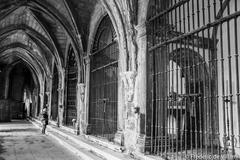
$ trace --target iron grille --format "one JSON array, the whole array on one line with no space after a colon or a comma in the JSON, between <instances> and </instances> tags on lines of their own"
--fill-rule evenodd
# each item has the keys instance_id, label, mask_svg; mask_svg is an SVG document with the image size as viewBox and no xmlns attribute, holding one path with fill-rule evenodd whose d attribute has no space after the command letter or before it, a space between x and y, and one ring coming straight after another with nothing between
<instances>
[{"instance_id":1,"label":"iron grille","mask_svg":"<svg viewBox=\"0 0 240 160\"><path fill-rule=\"evenodd\" d=\"M75 55L72 49L70 49L70 53L68 62L67 79L67 96L66 113L65 111L66 117L66 125L69 126L73 126L73 119L77 120L77 107L76 103L77 81L78 70L76 60Z\"/></svg>"},{"instance_id":2,"label":"iron grille","mask_svg":"<svg viewBox=\"0 0 240 160\"><path fill-rule=\"evenodd\" d=\"M117 120L118 92L118 44L114 41L103 48L92 54L91 61L91 80L90 89L91 87L90 94L90 114L91 134L97 136L102 137L112 141L117 130Z\"/></svg>"},{"instance_id":3,"label":"iron grille","mask_svg":"<svg viewBox=\"0 0 240 160\"><path fill-rule=\"evenodd\" d=\"M150 0L148 20L147 25L148 47L148 104L150 104L147 110L147 128L146 153L159 155L167 159L210 159L214 157L217 159L221 158L226 159L227 155L235 156L235 158L240 154L235 150L239 145L239 134L240 124L238 119L240 114L239 83L239 40L240 36L238 30L240 10L240 2L235 0Z\"/></svg>"},{"instance_id":4,"label":"iron grille","mask_svg":"<svg viewBox=\"0 0 240 160\"><path fill-rule=\"evenodd\" d=\"M56 121L58 116L58 71L56 65L54 65L53 77L52 92L52 97L51 112L51 116L52 120Z\"/></svg>"}]
</instances>

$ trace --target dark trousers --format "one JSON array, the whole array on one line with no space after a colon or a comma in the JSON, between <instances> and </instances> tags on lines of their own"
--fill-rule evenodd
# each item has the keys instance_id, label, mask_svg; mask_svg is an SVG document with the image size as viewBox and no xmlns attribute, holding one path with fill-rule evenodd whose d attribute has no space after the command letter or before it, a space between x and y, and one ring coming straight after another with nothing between
<instances>
[{"instance_id":1,"label":"dark trousers","mask_svg":"<svg viewBox=\"0 0 240 160\"><path fill-rule=\"evenodd\" d=\"M45 134L46 126L48 125L44 124L42 126L42 134Z\"/></svg>"}]
</instances>

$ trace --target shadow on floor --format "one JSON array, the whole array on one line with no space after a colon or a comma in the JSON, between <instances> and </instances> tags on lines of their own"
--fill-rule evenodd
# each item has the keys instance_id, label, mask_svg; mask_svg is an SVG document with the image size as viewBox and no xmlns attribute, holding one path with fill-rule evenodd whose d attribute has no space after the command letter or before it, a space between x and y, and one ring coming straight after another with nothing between
<instances>
[{"instance_id":1,"label":"shadow on floor","mask_svg":"<svg viewBox=\"0 0 240 160\"><path fill-rule=\"evenodd\" d=\"M27 132L31 131L29 132L34 131L38 131L38 129L32 128L26 128L22 129L24 128L20 128L18 129L0 129L0 132L24 132L29 131Z\"/></svg>"},{"instance_id":2,"label":"shadow on floor","mask_svg":"<svg viewBox=\"0 0 240 160\"><path fill-rule=\"evenodd\" d=\"M31 122L29 122L25 119L13 119L9 122L0 122L0 124L28 124Z\"/></svg>"},{"instance_id":3,"label":"shadow on floor","mask_svg":"<svg viewBox=\"0 0 240 160\"><path fill-rule=\"evenodd\" d=\"M0 155L5 152L6 152L6 151L3 146L3 143L4 141L2 136L0 136ZM0 156L0 160L5 160L5 159Z\"/></svg>"}]
</instances>

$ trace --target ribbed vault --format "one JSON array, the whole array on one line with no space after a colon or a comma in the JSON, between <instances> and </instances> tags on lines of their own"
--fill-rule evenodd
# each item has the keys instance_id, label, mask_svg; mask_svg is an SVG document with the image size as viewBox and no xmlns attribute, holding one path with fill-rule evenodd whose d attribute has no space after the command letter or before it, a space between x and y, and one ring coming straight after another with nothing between
<instances>
[{"instance_id":1,"label":"ribbed vault","mask_svg":"<svg viewBox=\"0 0 240 160\"><path fill-rule=\"evenodd\" d=\"M52 74L52 67L55 63L59 71L64 69L68 52L69 44L74 48L78 65L81 69L83 53L86 49L89 31L88 30L92 12L97 0L86 1L84 0L73 0L69 1L63 0L1 0L0 3L0 61L1 70L15 62L21 60L28 63L35 68L41 68L42 72L41 74L45 77L51 78Z\"/></svg>"}]
</instances>

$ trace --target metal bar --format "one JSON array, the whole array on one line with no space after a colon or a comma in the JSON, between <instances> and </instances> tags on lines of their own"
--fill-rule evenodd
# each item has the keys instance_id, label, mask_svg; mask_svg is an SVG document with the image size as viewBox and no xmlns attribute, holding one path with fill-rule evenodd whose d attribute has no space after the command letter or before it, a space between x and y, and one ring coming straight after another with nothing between
<instances>
[{"instance_id":1,"label":"metal bar","mask_svg":"<svg viewBox=\"0 0 240 160\"><path fill-rule=\"evenodd\" d=\"M118 41L114 41L104 46L103 48L99 49L93 53L88 56L94 56L102 52L107 49L109 49L110 46L111 48L111 46L116 44L117 42Z\"/></svg>"},{"instance_id":2,"label":"metal bar","mask_svg":"<svg viewBox=\"0 0 240 160\"><path fill-rule=\"evenodd\" d=\"M154 84L155 84L154 79L154 75L151 75L152 79L150 80L152 80L151 85L152 83L151 94L151 119L152 119L151 124L151 148L150 152L153 153L153 140L154 136L153 132L154 122L153 116L154 118L153 114L154 116L153 112L154 113L153 109L154 109ZM149 61L150 59L150 63L152 63L152 66L150 72L153 73L154 73L154 54L149 54L150 56ZM151 26L151 32L154 33L154 21L153 24ZM154 44L154 37L152 36L151 42ZM154 52L153 50L152 52Z\"/></svg>"},{"instance_id":3,"label":"metal bar","mask_svg":"<svg viewBox=\"0 0 240 160\"><path fill-rule=\"evenodd\" d=\"M147 23L151 23L149 22L153 21L158 18L163 16L169 12L173 11L174 10L185 3L189 1L190 0L180 0L179 2L175 3L173 4L175 5L171 5L171 7L161 12L150 18L147 22Z\"/></svg>"},{"instance_id":4,"label":"metal bar","mask_svg":"<svg viewBox=\"0 0 240 160\"><path fill-rule=\"evenodd\" d=\"M108 67L114 65L118 63L118 60L117 60L115 61L114 61L108 64L102 66L95 69L91 70L91 72L96 72L97 71Z\"/></svg>"},{"instance_id":5,"label":"metal bar","mask_svg":"<svg viewBox=\"0 0 240 160\"><path fill-rule=\"evenodd\" d=\"M229 80L230 81L229 84L229 89L230 105L230 115L231 131L231 143L232 151L232 155L235 155L234 141L234 137L233 120L233 105L232 101L233 99L232 82L232 77L231 60L232 59L231 52L231 47L230 30L230 25L228 20L227 22L227 31L228 47L228 58ZM228 3L227 10L227 14L230 15L230 7Z\"/></svg>"},{"instance_id":6,"label":"metal bar","mask_svg":"<svg viewBox=\"0 0 240 160\"><path fill-rule=\"evenodd\" d=\"M158 120L159 122L158 118L159 118L158 116L159 108L157 107L162 106L158 104L161 103L161 99L159 100L155 99L155 105L156 103L155 108L156 106L155 111L155 125L156 123L154 130L155 134L154 132L155 137L154 144L154 152L156 155L157 149L157 145L158 133L157 133L159 125ZM155 93L156 95L154 96L160 95L158 94L160 90L160 89L158 81L158 77L162 76L161 75L160 73L160 75L156 75L155 78ZM157 57L159 56L161 52L158 51L154 56L155 56L154 59L155 69L159 69L159 64L157 60L161 58Z\"/></svg>"},{"instance_id":7,"label":"metal bar","mask_svg":"<svg viewBox=\"0 0 240 160\"><path fill-rule=\"evenodd\" d=\"M170 43L174 43L179 41L180 39L184 39L184 37L187 37L199 32L200 32L211 27L213 27L220 24L230 20L231 19L236 18L240 16L240 11L236 11L238 12L234 12L234 13L227 16L221 18L208 24L201 27L192 31L190 31L180 36L172 38L172 39L162 42L164 43L157 44L149 48L148 51L150 52L155 49Z\"/></svg>"},{"instance_id":8,"label":"metal bar","mask_svg":"<svg viewBox=\"0 0 240 160\"><path fill-rule=\"evenodd\" d=\"M219 84L218 73L218 67L217 46L217 37L215 36L211 38L213 38L213 42L214 46L212 59L214 62L214 68L213 66L214 72L213 79L216 79L214 87L215 91L213 91L214 100L213 100L212 104L216 104L217 105L212 108L217 111L215 112L214 117L217 119L215 120L214 121L214 125L213 123L214 129L214 141L220 139L219 124L219 105L219 97L218 92L219 94L218 88ZM215 144L213 145L217 145L217 151L218 159L222 158L221 157L221 147L219 142L217 142L218 144L213 143ZM214 22L217 18L216 0L213 0L214 16Z\"/></svg>"},{"instance_id":9,"label":"metal bar","mask_svg":"<svg viewBox=\"0 0 240 160\"><path fill-rule=\"evenodd\" d=\"M226 125L225 108L225 85L224 81L225 83L224 67L224 63L223 46L223 30L222 23L220 23L220 42L221 60L220 58L221 64L221 75L222 91L222 104L223 120L223 136L224 142L223 140L224 144L224 151L225 153L227 149L226 144L227 137L226 132ZM220 0L220 9L222 10L223 5L222 0Z\"/></svg>"},{"instance_id":10,"label":"metal bar","mask_svg":"<svg viewBox=\"0 0 240 160\"><path fill-rule=\"evenodd\" d=\"M239 59L238 46L238 31L237 18L235 18L234 21L234 29L235 35L234 33L235 37L234 36L235 40L235 56L236 70L235 75L236 73L236 90L237 102L238 118L238 126L239 128L238 137L240 141L240 92L239 88L240 90L239 79L239 62L238 57ZM238 3L237 2L239 1L235 0L235 11L236 13L238 9L237 7Z\"/></svg>"},{"instance_id":11,"label":"metal bar","mask_svg":"<svg viewBox=\"0 0 240 160\"><path fill-rule=\"evenodd\" d=\"M172 54L171 56L171 60L170 58L170 54L171 54L170 52L168 52L168 56L169 68L169 76L168 85L169 85L168 93L169 95L172 91L173 81L173 53ZM170 17L171 25L174 25L174 17L176 21L176 12L173 16L173 12L169 12L171 13ZM168 114L172 114L172 110L174 109L171 108L167 110L168 112ZM168 101L168 106L171 105L173 105L173 102L172 101L168 99L169 103ZM173 44L169 44L171 47L171 52L172 52L173 52L174 49L174 48ZM171 1L170 5L173 6L173 3L177 2L172 0ZM170 124L172 122L169 122L169 126ZM173 151L173 147L172 148L172 153ZM174 10L176 10L175 8ZM173 143L171 144L173 145Z\"/></svg>"}]
</instances>

